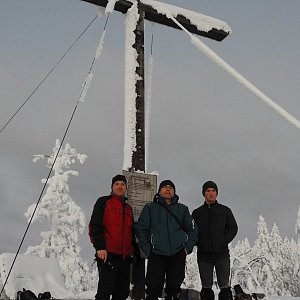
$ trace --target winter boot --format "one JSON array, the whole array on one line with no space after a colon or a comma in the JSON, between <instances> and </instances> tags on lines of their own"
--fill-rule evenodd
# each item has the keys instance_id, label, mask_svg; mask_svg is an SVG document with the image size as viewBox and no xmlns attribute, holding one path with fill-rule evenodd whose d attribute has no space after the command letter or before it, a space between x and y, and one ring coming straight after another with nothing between
<instances>
[{"instance_id":1,"label":"winter boot","mask_svg":"<svg viewBox=\"0 0 300 300\"><path fill-rule=\"evenodd\" d=\"M180 297L181 293L180 292L174 295L170 294L168 294L166 295L165 300L180 300Z\"/></svg>"},{"instance_id":2,"label":"winter boot","mask_svg":"<svg viewBox=\"0 0 300 300\"><path fill-rule=\"evenodd\" d=\"M235 296L235 300L251 300L252 298L253 297L249 294L245 293L240 285L238 284L239 285L235 285L234 288Z\"/></svg>"},{"instance_id":3,"label":"winter boot","mask_svg":"<svg viewBox=\"0 0 300 300\"><path fill-rule=\"evenodd\" d=\"M200 294L200 299L203 300L214 300L214 291L210 288L202 288Z\"/></svg>"},{"instance_id":4,"label":"winter boot","mask_svg":"<svg viewBox=\"0 0 300 300\"><path fill-rule=\"evenodd\" d=\"M146 300L158 300L158 297L151 296L147 295L145 299Z\"/></svg>"},{"instance_id":5,"label":"winter boot","mask_svg":"<svg viewBox=\"0 0 300 300\"><path fill-rule=\"evenodd\" d=\"M109 300L110 298L110 294L105 294L101 293L101 295L96 295L98 296L94 299L97 300Z\"/></svg>"},{"instance_id":6,"label":"winter boot","mask_svg":"<svg viewBox=\"0 0 300 300\"><path fill-rule=\"evenodd\" d=\"M43 293L39 293L38 295L38 299L51 299L51 293L49 292L45 292Z\"/></svg>"},{"instance_id":7,"label":"winter boot","mask_svg":"<svg viewBox=\"0 0 300 300\"><path fill-rule=\"evenodd\" d=\"M18 291L17 294L17 300L36 300L38 299L34 293L30 290L27 290L23 288L23 291Z\"/></svg>"},{"instance_id":8,"label":"winter boot","mask_svg":"<svg viewBox=\"0 0 300 300\"><path fill-rule=\"evenodd\" d=\"M221 288L221 291L220 291L218 299L221 300L233 300L232 292L231 291L231 287L226 287L228 288Z\"/></svg>"}]
</instances>

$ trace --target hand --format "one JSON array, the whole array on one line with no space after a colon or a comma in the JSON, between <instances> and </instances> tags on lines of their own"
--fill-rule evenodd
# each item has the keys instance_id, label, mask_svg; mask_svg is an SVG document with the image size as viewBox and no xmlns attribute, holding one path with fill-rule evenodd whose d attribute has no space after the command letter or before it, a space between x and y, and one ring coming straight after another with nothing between
<instances>
[{"instance_id":1,"label":"hand","mask_svg":"<svg viewBox=\"0 0 300 300\"><path fill-rule=\"evenodd\" d=\"M140 257L143 259L148 259L149 257L149 252L148 254L144 253L141 249L140 252Z\"/></svg>"},{"instance_id":2,"label":"hand","mask_svg":"<svg viewBox=\"0 0 300 300\"><path fill-rule=\"evenodd\" d=\"M105 250L97 250L97 256L101 261L102 259L105 264L107 260L107 251Z\"/></svg>"}]
</instances>

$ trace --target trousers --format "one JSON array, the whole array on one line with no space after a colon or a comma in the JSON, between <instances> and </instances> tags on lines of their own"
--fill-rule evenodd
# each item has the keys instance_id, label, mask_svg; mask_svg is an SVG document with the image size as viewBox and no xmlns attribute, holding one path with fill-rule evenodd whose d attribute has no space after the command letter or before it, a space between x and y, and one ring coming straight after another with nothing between
<instances>
[{"instance_id":1,"label":"trousers","mask_svg":"<svg viewBox=\"0 0 300 300\"><path fill-rule=\"evenodd\" d=\"M177 295L181 291L180 287L184 279L185 275L185 263L186 257L185 250L183 249L177 253L173 255L167 256L163 255L159 255L152 252L149 257L148 262L146 278L146 285L147 289L146 292L149 299L161 297L165 281L166 285L165 291L167 295Z\"/></svg>"},{"instance_id":2,"label":"trousers","mask_svg":"<svg viewBox=\"0 0 300 300\"><path fill-rule=\"evenodd\" d=\"M97 258L97 265L99 274L98 289L94 299L98 300L109 300L112 294L112 300L126 300L129 294L130 278L130 258L123 259L120 257L112 255L109 255L106 263Z\"/></svg>"},{"instance_id":3,"label":"trousers","mask_svg":"<svg viewBox=\"0 0 300 300\"><path fill-rule=\"evenodd\" d=\"M213 284L213 271L215 267L218 285L220 289L229 287L230 265L230 258L228 257L220 257L222 258L209 259L205 260L207 259L201 258L200 260L198 257L198 264L201 282L203 288L212 288Z\"/></svg>"}]
</instances>

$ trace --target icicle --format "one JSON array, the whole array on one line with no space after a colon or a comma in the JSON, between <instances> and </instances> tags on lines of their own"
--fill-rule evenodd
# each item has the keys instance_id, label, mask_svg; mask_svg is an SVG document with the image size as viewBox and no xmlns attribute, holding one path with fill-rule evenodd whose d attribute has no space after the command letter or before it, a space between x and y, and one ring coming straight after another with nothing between
<instances>
[{"instance_id":1,"label":"icicle","mask_svg":"<svg viewBox=\"0 0 300 300\"><path fill-rule=\"evenodd\" d=\"M93 73L89 73L82 87L82 91L79 99L79 102L84 102L85 98L86 98L87 92L91 83L93 77Z\"/></svg>"},{"instance_id":2,"label":"icicle","mask_svg":"<svg viewBox=\"0 0 300 300\"><path fill-rule=\"evenodd\" d=\"M101 36L101 37L98 48L97 49L95 59L98 59L101 55L103 49L104 43L104 39L106 31L104 30Z\"/></svg>"},{"instance_id":3,"label":"icicle","mask_svg":"<svg viewBox=\"0 0 300 300\"><path fill-rule=\"evenodd\" d=\"M240 83L244 86L261 100L275 111L298 129L300 129L300 121L293 116L289 113L283 108L272 100L271 98L267 96L238 72L220 57L211 49L207 46L200 40L194 36L187 30L173 17L170 18L185 32L190 36L192 44L196 46L201 52L208 56L208 58L220 66Z\"/></svg>"}]
</instances>

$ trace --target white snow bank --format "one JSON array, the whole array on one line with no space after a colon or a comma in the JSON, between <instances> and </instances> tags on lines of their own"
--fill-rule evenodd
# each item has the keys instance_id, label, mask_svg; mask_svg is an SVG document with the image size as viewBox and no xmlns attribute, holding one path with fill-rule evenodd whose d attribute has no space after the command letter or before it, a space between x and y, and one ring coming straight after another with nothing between
<instances>
[{"instance_id":1,"label":"white snow bank","mask_svg":"<svg viewBox=\"0 0 300 300\"><path fill-rule=\"evenodd\" d=\"M6 295L11 299L15 299L18 291L24 288L32 291L37 295L44 292L49 291L52 297L61 299L74 298L74 295L66 289L63 277L60 271L57 261L53 258L44 258L28 255L20 254L17 258L4 290ZM15 255L14 253L4 253L0 255L0 272L2 285L5 281Z\"/></svg>"}]
</instances>

